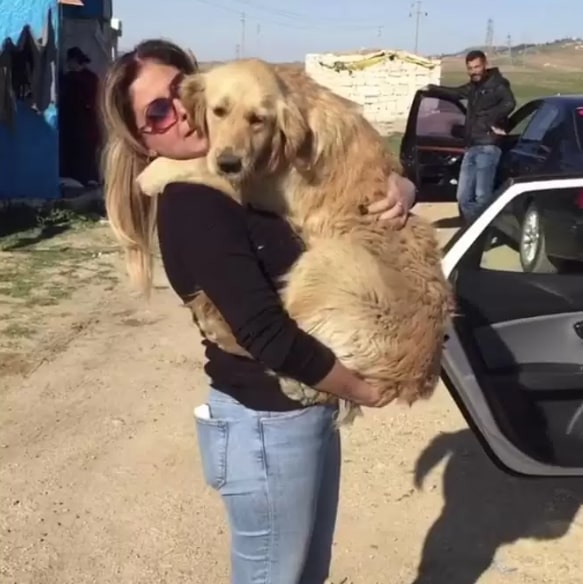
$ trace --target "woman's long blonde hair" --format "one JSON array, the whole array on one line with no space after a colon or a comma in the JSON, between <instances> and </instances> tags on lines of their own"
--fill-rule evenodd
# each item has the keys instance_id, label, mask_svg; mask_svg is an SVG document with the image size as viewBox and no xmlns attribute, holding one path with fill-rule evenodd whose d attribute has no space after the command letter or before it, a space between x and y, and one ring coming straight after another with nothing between
<instances>
[{"instance_id":1,"label":"woman's long blonde hair","mask_svg":"<svg viewBox=\"0 0 583 584\"><path fill-rule=\"evenodd\" d=\"M131 52L123 54L112 65L107 74L103 88L102 103L102 115L107 138L102 160L105 185L105 201L108 218L113 231L125 250L127 271L133 284L147 295L151 291L152 279L152 250L156 225L157 199L143 194L137 187L135 179L149 162L148 152L139 139L129 92L143 62L152 61L175 67L187 75L197 70L196 60L192 54L184 51L175 44L165 40L156 39L141 42Z\"/></svg>"}]
</instances>

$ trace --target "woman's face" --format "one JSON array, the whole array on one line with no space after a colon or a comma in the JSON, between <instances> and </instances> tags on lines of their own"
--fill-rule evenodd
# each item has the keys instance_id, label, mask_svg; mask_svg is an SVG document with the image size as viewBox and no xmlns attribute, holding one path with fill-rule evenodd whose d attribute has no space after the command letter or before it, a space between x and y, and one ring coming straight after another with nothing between
<instances>
[{"instance_id":1,"label":"woman's face","mask_svg":"<svg viewBox=\"0 0 583 584\"><path fill-rule=\"evenodd\" d=\"M138 76L130 87L130 96L140 139L152 156L162 156L174 159L186 159L204 156L208 149L208 141L190 127L186 112L177 96L177 89L183 75L176 68L151 61L147 61L142 64Z\"/></svg>"}]
</instances>

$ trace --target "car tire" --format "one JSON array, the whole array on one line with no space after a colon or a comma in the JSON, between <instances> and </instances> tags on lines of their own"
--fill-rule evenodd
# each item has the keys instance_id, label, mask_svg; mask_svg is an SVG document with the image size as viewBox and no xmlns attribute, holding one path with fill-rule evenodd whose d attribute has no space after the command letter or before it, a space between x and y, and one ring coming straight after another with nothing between
<instances>
[{"instance_id":1,"label":"car tire","mask_svg":"<svg viewBox=\"0 0 583 584\"><path fill-rule=\"evenodd\" d=\"M520 263L524 272L529 273L557 273L557 267L549 257L546 252L546 238L541 223L540 213L535 203L531 203L527 208L524 214L521 227L519 246Z\"/></svg>"}]
</instances>

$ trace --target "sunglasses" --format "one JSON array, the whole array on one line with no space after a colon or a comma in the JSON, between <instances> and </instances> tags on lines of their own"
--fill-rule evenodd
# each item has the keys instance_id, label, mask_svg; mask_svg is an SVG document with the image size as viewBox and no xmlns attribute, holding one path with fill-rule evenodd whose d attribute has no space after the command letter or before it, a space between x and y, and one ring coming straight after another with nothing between
<instances>
[{"instance_id":1,"label":"sunglasses","mask_svg":"<svg viewBox=\"0 0 583 584\"><path fill-rule=\"evenodd\" d=\"M178 122L178 113L175 106L175 101L179 96L179 86L185 76L179 73L172 81L169 86L169 96L154 99L147 107L145 113L145 124L138 131L143 134L162 134L166 132Z\"/></svg>"}]
</instances>

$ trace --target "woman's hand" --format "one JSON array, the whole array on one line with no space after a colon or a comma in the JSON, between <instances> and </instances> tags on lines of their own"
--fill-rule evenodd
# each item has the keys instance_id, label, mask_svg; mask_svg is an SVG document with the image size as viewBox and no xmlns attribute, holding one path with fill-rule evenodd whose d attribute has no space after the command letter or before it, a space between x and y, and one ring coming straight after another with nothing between
<instances>
[{"instance_id":1,"label":"woman's hand","mask_svg":"<svg viewBox=\"0 0 583 584\"><path fill-rule=\"evenodd\" d=\"M355 372L347 368L337 360L329 372L319 383L315 385L315 389L329 393L363 406L370 407L382 407L388 404L390 400L378 389L373 387L367 383Z\"/></svg>"},{"instance_id":2,"label":"woman's hand","mask_svg":"<svg viewBox=\"0 0 583 584\"><path fill-rule=\"evenodd\" d=\"M349 399L356 404L367 407L378 408L386 406L392 399L389 394L383 393L377 388L375 388L362 380L360 382L352 386Z\"/></svg>"},{"instance_id":3,"label":"woman's hand","mask_svg":"<svg viewBox=\"0 0 583 584\"><path fill-rule=\"evenodd\" d=\"M394 172L390 176L388 182L387 197L380 201L375 202L368 207L368 213L373 214L380 214L379 220L394 223L398 228L402 228L406 223L409 213L415 202L416 188L414 184L408 179Z\"/></svg>"}]
</instances>

